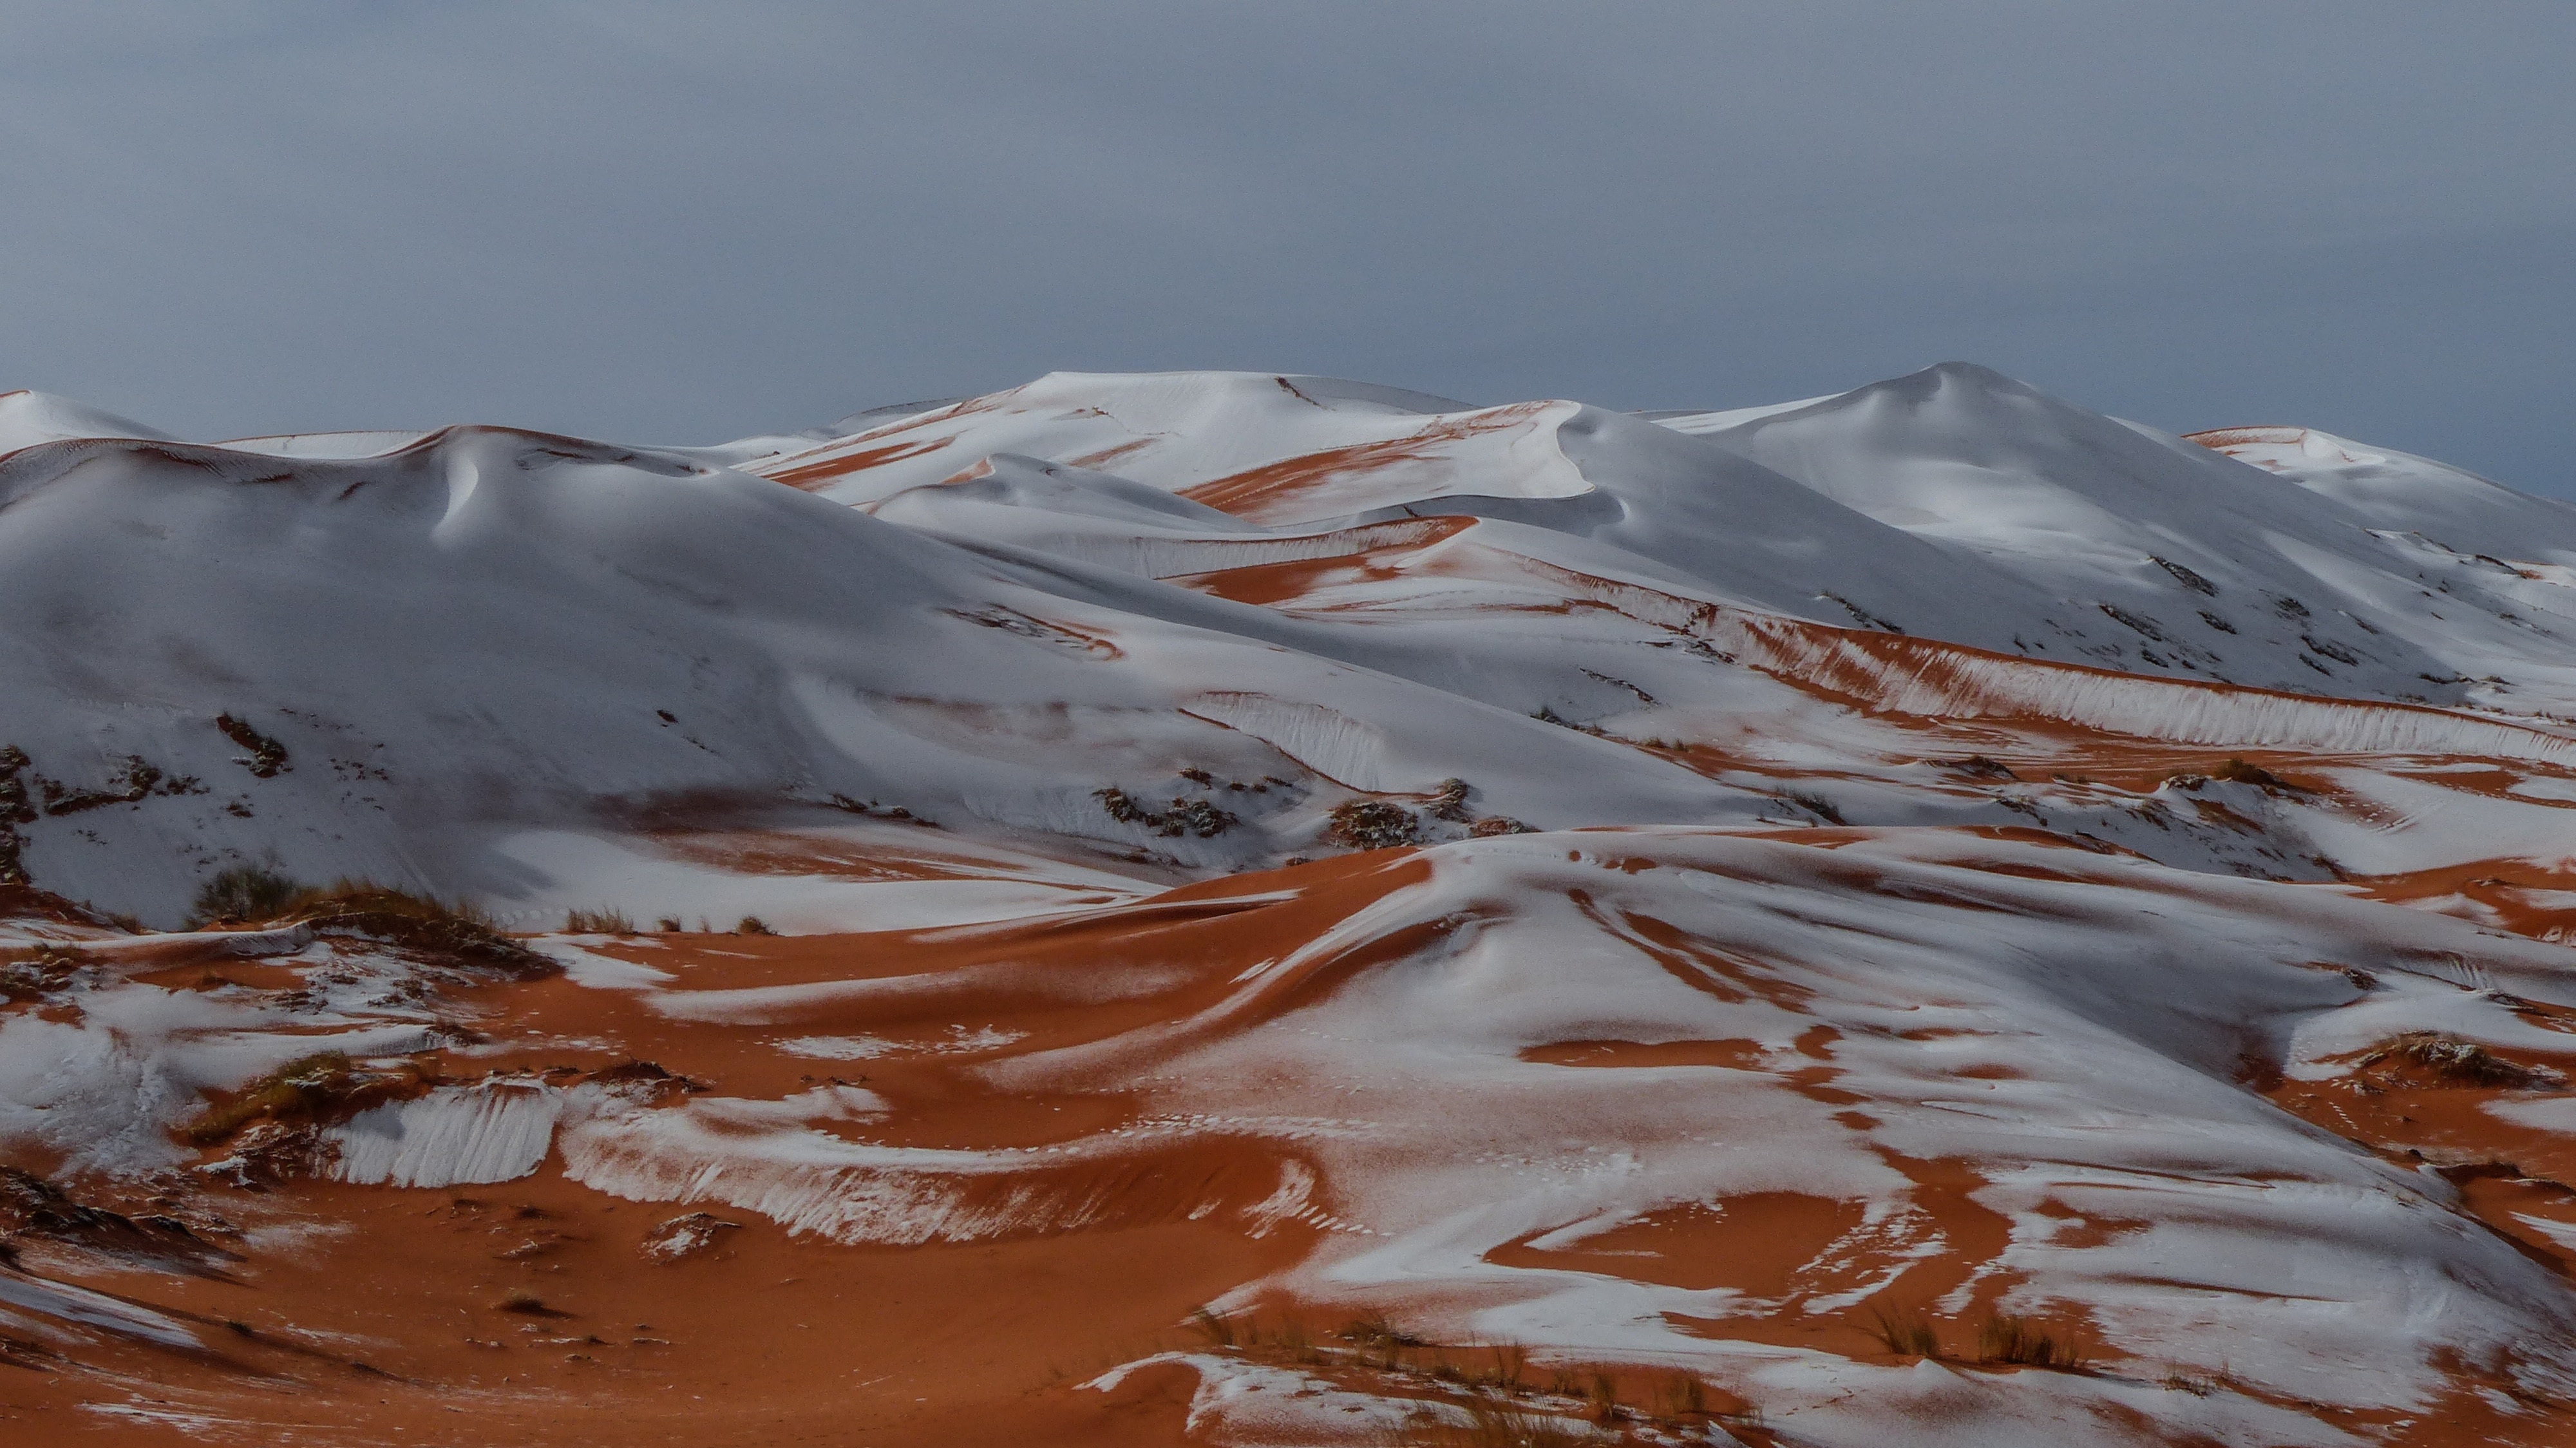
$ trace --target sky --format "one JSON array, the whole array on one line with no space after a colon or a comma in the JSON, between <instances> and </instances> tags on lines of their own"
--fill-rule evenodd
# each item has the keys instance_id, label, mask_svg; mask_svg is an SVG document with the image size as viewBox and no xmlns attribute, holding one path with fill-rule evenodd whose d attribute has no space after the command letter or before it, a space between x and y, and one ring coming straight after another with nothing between
<instances>
[{"instance_id":1,"label":"sky","mask_svg":"<svg viewBox=\"0 0 2576 1448\"><path fill-rule=\"evenodd\" d=\"M1560 396L1621 408L1735 407L1838 391L1950 358L1979 361L2081 404L2170 429L2293 422L2447 460L2532 492L2576 495L2576 3L2463 0L1669 3L1665 0L1090 3L327 3L323 0L0 2L0 386L58 391L190 437L491 421L647 443L693 443L814 426L867 406L996 390L1048 372L1237 368L1353 376L1483 403Z\"/></svg>"}]
</instances>

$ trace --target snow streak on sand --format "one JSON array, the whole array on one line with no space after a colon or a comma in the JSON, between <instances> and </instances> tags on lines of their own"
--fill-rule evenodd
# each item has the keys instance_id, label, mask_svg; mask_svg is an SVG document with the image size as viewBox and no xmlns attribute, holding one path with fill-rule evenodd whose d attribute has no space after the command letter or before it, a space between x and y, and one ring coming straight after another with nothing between
<instances>
[{"instance_id":1,"label":"snow streak on sand","mask_svg":"<svg viewBox=\"0 0 2576 1448\"><path fill-rule=\"evenodd\" d=\"M2576 512L2432 462L2289 426L2165 436L1962 363L1785 405L1631 416L1560 399L1478 406L1369 384L1266 373L1079 374L712 447L631 447L487 426L191 442L39 393L0 399L0 1367L0 1416L81 1410L216 1441L797 1441L1300 1444L1417 1441L2442 1445L2576 1442Z\"/></svg>"},{"instance_id":2,"label":"snow streak on sand","mask_svg":"<svg viewBox=\"0 0 2576 1448\"><path fill-rule=\"evenodd\" d=\"M508 1181L532 1173L551 1148L554 1129L563 1107L561 1097L538 1082L494 1081L473 1087L435 1091L421 1099L372 1107L322 1135L336 1150L331 1174L350 1182L420 1187Z\"/></svg>"}]
</instances>

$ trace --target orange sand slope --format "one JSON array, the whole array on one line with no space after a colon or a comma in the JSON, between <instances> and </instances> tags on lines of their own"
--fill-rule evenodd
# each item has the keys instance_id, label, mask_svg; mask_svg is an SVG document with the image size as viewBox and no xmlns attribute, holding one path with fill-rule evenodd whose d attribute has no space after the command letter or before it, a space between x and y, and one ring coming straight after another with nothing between
<instances>
[{"instance_id":1,"label":"orange sand slope","mask_svg":"<svg viewBox=\"0 0 2576 1448\"><path fill-rule=\"evenodd\" d=\"M66 1054L123 1045L176 1074L219 1049L300 1050L275 1087L189 1098L135 1078L125 1105L170 1134L157 1170L98 1180L77 1138L10 1183L8 1411L65 1439L533 1442L936 1442L1006 1431L1050 1441L1368 1442L1505 1404L1641 1441L1863 1441L1894 1423L2010 1425L2076 1442L2535 1442L2559 1420L2576 1243L2576 1154L2557 1108L2576 1003L2555 948L2345 892L2191 874L2045 839L1818 831L1590 831L1368 853L1023 922L854 936L612 935L541 940L551 965L506 969L328 928L141 939L48 924L93 984L78 1011L29 1001L10 1022ZM2062 1345L2032 1362L1995 1361L1998 1326L2025 1323Z\"/></svg>"}]
</instances>

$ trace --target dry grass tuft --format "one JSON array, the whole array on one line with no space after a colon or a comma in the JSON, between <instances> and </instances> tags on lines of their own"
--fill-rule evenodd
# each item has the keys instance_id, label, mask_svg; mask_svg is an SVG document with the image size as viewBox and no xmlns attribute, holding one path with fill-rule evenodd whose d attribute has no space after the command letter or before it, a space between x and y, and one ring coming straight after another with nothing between
<instances>
[{"instance_id":1,"label":"dry grass tuft","mask_svg":"<svg viewBox=\"0 0 2576 1448\"><path fill-rule=\"evenodd\" d=\"M1389 1320L1383 1312L1374 1312L1347 1324L1338 1335L1359 1350L1364 1359L1392 1369L1403 1350L1428 1346L1427 1340L1401 1329Z\"/></svg>"},{"instance_id":2,"label":"dry grass tuft","mask_svg":"<svg viewBox=\"0 0 2576 1448\"><path fill-rule=\"evenodd\" d=\"M524 977L552 974L559 966L501 933L490 916L470 901L447 902L366 881L343 878L326 889L304 891L279 914L279 920L308 924L319 934L349 935L501 969Z\"/></svg>"},{"instance_id":3,"label":"dry grass tuft","mask_svg":"<svg viewBox=\"0 0 2576 1448\"><path fill-rule=\"evenodd\" d=\"M1989 1318L1979 1331L1979 1361L2071 1371L2083 1368L2087 1361L2080 1339L2080 1331L2072 1326L2049 1327L2022 1316L1999 1315Z\"/></svg>"},{"instance_id":4,"label":"dry grass tuft","mask_svg":"<svg viewBox=\"0 0 2576 1448\"><path fill-rule=\"evenodd\" d=\"M1517 1392L1524 1387L1528 1365L1527 1348L1517 1342L1505 1341L1493 1345L1494 1360L1491 1380L1495 1386L1507 1392Z\"/></svg>"},{"instance_id":5,"label":"dry grass tuft","mask_svg":"<svg viewBox=\"0 0 2576 1448\"><path fill-rule=\"evenodd\" d=\"M586 934L622 935L636 933L633 920L623 912L610 908L588 909L576 908L566 912L565 933Z\"/></svg>"},{"instance_id":6,"label":"dry grass tuft","mask_svg":"<svg viewBox=\"0 0 2576 1448\"><path fill-rule=\"evenodd\" d=\"M735 933L744 935L773 936L778 933L758 916L746 915L740 920L735 928Z\"/></svg>"},{"instance_id":7,"label":"dry grass tuft","mask_svg":"<svg viewBox=\"0 0 2576 1448\"><path fill-rule=\"evenodd\" d=\"M1873 1306L1870 1329L1892 1355L1934 1358L1941 1356L1939 1339L1931 1319L1920 1309L1897 1311L1881 1306Z\"/></svg>"},{"instance_id":8,"label":"dry grass tuft","mask_svg":"<svg viewBox=\"0 0 2576 1448\"><path fill-rule=\"evenodd\" d=\"M1195 1311L1190 1322L1191 1327L1205 1339L1209 1346L1222 1350L1234 1348L1237 1344L1236 1326L1231 1319L1204 1306Z\"/></svg>"},{"instance_id":9,"label":"dry grass tuft","mask_svg":"<svg viewBox=\"0 0 2576 1448\"><path fill-rule=\"evenodd\" d=\"M1620 1412L1616 1378L1606 1370L1596 1369L1592 1374L1586 1397L1590 1412L1595 1422L1606 1425L1615 1422Z\"/></svg>"},{"instance_id":10,"label":"dry grass tuft","mask_svg":"<svg viewBox=\"0 0 2576 1448\"><path fill-rule=\"evenodd\" d=\"M1657 1386L1657 1408L1663 1417L1675 1420L1708 1417L1710 1413L1706 1384L1697 1376L1689 1373L1677 1373Z\"/></svg>"},{"instance_id":11,"label":"dry grass tuft","mask_svg":"<svg viewBox=\"0 0 2576 1448\"><path fill-rule=\"evenodd\" d=\"M264 865L245 865L222 871L201 888L189 918L190 926L307 924L320 934L350 935L499 968L527 976L553 973L554 963L501 934L492 918L469 900L450 903L362 879L343 878L326 887L305 886Z\"/></svg>"},{"instance_id":12,"label":"dry grass tuft","mask_svg":"<svg viewBox=\"0 0 2576 1448\"><path fill-rule=\"evenodd\" d=\"M1462 1405L1468 1416L1464 1423L1426 1413L1415 1418L1384 1440L1388 1448L1582 1448L1602 1442L1598 1435L1567 1420L1485 1400L1475 1400Z\"/></svg>"}]
</instances>

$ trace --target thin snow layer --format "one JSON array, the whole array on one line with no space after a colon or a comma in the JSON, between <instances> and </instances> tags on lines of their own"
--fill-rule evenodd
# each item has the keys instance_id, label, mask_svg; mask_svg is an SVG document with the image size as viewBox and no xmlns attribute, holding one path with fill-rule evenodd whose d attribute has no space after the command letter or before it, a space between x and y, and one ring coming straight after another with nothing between
<instances>
[{"instance_id":1,"label":"thin snow layer","mask_svg":"<svg viewBox=\"0 0 2576 1448\"><path fill-rule=\"evenodd\" d=\"M2335 501L2368 519L2373 527L2411 533L2468 553L2576 565L2576 507L2561 500L2531 496L2441 462L2356 442L2310 428L2254 426L2190 434L2188 440L2264 470Z\"/></svg>"},{"instance_id":2,"label":"thin snow layer","mask_svg":"<svg viewBox=\"0 0 2576 1448\"><path fill-rule=\"evenodd\" d=\"M551 1149L555 1127L564 1110L563 1094L539 1082L499 1079L459 1088L441 1088L417 1099L379 1104L321 1133L337 1153L330 1174L349 1182L414 1187L434 1187L513 1180L533 1173Z\"/></svg>"},{"instance_id":3,"label":"thin snow layer","mask_svg":"<svg viewBox=\"0 0 2576 1448\"><path fill-rule=\"evenodd\" d=\"M401 1019L402 1013L297 1015L221 995L110 981L66 992L67 1010L12 1013L0 1020L0 1150L60 1160L71 1170L134 1173L183 1163L191 1158L169 1133L202 1108L206 1090L230 1089L301 1056L332 1049L360 1057L427 1049L439 1039L425 1018Z\"/></svg>"},{"instance_id":4,"label":"thin snow layer","mask_svg":"<svg viewBox=\"0 0 2576 1448\"><path fill-rule=\"evenodd\" d=\"M661 918L702 921L727 930L747 914L784 933L901 929L1012 918L1130 898L1143 893L1135 884L1097 873L1026 862L1022 870L987 878L848 880L821 872L798 874L732 869L656 851L651 840L624 840L568 831L529 831L498 842L495 853L529 872L518 912L538 923L560 922L567 910L611 908L648 923Z\"/></svg>"},{"instance_id":5,"label":"thin snow layer","mask_svg":"<svg viewBox=\"0 0 2576 1448\"><path fill-rule=\"evenodd\" d=\"M1563 1358L1690 1364L1744 1385L1805 1442L1883 1443L1892 1411L1941 1416L1967 1441L2132 1441L2141 1420L2242 1444L2353 1441L2281 1405L2302 1400L2399 1415L2423 1410L2466 1368L2553 1395L2576 1381L2576 1292L2460 1212L2453 1186L2312 1130L2239 1083L2268 1069L2312 1079L2333 1059L2408 1030L2435 1029L2517 1050L2557 1052L2557 1035L2520 1018L2527 1002L2576 1005L2576 953L2322 888L2217 878L2064 847L1933 830L1845 832L1809 843L1755 833L1632 829L1519 836L1438 846L1417 882L1353 894L1320 927L1311 913L1256 959L1181 955L1223 989L1184 1012L1102 1039L1002 1057L979 1069L1000 1090L1140 1093L1136 1125L1038 1149L925 1149L868 1142L874 1097L608 1107L564 1126L560 1145L573 1178L628 1199L732 1205L844 1243L982 1240L1111 1225L1128 1204L1106 1182L1197 1181L1156 1154L1274 1144L1279 1164L1258 1190L1170 1203L1172 1213L1314 1230L1310 1258L1266 1288L1396 1313L1436 1333L1531 1343ZM1959 1331L1990 1310L2088 1321L2112 1373L1992 1382L1937 1366L1878 1367L1769 1337L1776 1323L1854 1323L1883 1302L1920 1304ZM920 1008L941 991L1059 990L1058 973L1011 966L965 981L911 977L734 991L658 991L664 1015L792 1022L846 1019L859 994ZM1671 1258L1715 1279L1681 1286L1595 1239L1676 1212L1711 1232ZM1767 1199L1799 1200L1828 1229L1795 1245L1729 1225ZM1179 988L1152 962L1097 976L1094 1000ZM782 1049L864 1059L855 1037L785 1037ZM2201 1396L2153 1386L2173 1376L2234 1384ZM1294 892L1242 900L1251 909L1315 910ZM2512 1118L2551 1130L2559 1117L2526 1105Z\"/></svg>"},{"instance_id":6,"label":"thin snow layer","mask_svg":"<svg viewBox=\"0 0 2576 1448\"><path fill-rule=\"evenodd\" d=\"M382 456L418 442L428 434L417 430L358 430L330 432L274 435L228 440L221 445L227 450L288 458L320 458L343 459Z\"/></svg>"},{"instance_id":7,"label":"thin snow layer","mask_svg":"<svg viewBox=\"0 0 2576 1448\"><path fill-rule=\"evenodd\" d=\"M2526 707L2576 699L2576 670L2536 643L2576 626L2563 565L2506 563L2576 543L2575 511L2469 479L2469 487L2417 488L2375 512L2305 478L2280 478L2204 447L2072 406L1979 367L1950 363L1846 394L1778 407L1647 419L1551 402L1429 415L1308 398L1314 380L1225 373L1111 377L1059 374L1022 388L882 422L875 429L753 467L960 542L998 543L1160 577L1182 571L1189 531L1241 543L1244 520L1311 538L1331 520L1508 519L1624 552L1639 570L1684 575L1695 589L1790 615L1900 630L2001 652L2096 663L2146 674L2368 698ZM1232 527L1183 517L1142 497L1155 488L1237 515ZM2524 521L2538 531L2498 543Z\"/></svg>"},{"instance_id":8,"label":"thin snow layer","mask_svg":"<svg viewBox=\"0 0 2576 1448\"><path fill-rule=\"evenodd\" d=\"M1080 1229L1112 1217L1120 1207L1110 1177L1076 1174L1068 1180L1062 1170L1115 1162L1129 1147L1116 1138L1064 1147L987 1151L887 1147L859 1142L790 1122L854 1114L838 1100L792 1110L786 1119L745 1118L742 1103L703 1099L672 1109L601 1113L568 1126L560 1138L568 1176L597 1190L636 1201L722 1204L759 1213L797 1233L811 1232L844 1244L914 1245L984 1240ZM1215 1212L1221 1204L1210 1200L1199 1215Z\"/></svg>"},{"instance_id":9,"label":"thin snow layer","mask_svg":"<svg viewBox=\"0 0 2576 1448\"><path fill-rule=\"evenodd\" d=\"M1377 1444L1399 1437L1418 1411L1439 1412L1425 1403L1357 1393L1310 1374L1210 1353L1162 1353L1124 1364L1080 1385L1090 1391L1112 1392L1137 1371L1168 1363L1188 1367L1197 1377L1184 1427L1195 1439L1250 1448L1308 1448L1312 1445ZM1565 1423L1564 1428L1581 1431L1579 1424Z\"/></svg>"},{"instance_id":10,"label":"thin snow layer","mask_svg":"<svg viewBox=\"0 0 2576 1448\"><path fill-rule=\"evenodd\" d=\"M1567 600L1614 610L1645 624L1699 639L1736 661L1786 679L1864 701L1872 710L1934 718L2063 723L2134 739L2319 754L2467 756L2554 763L2576 759L2576 742L2560 722L2501 719L2427 707L2334 699L2016 657L1862 630L1819 626L1704 600L1650 584L1599 576L1509 550L1518 540L1507 536L1474 553L1452 553L1443 579L1541 587ZM1446 545L1487 544L1486 525Z\"/></svg>"},{"instance_id":11,"label":"thin snow layer","mask_svg":"<svg viewBox=\"0 0 2576 1448\"><path fill-rule=\"evenodd\" d=\"M2139 739L2221 747L2562 759L2566 732L2534 712L2576 691L2576 591L2544 565L2510 565L2384 529L2296 482L2063 405L1975 369L1946 369L1695 434L1570 403L1441 412L1379 389L1265 375L1071 376L896 419L797 456L747 460L786 487L681 449L634 449L497 429L451 428L367 457L317 444L264 452L52 433L0 465L0 739L29 753L15 853L38 884L166 924L223 867L268 858L300 878L374 877L540 917L577 907L828 929L1040 910L1057 884L1034 875L878 885L679 862L634 834L725 820L810 825L838 810L929 819L964 838L1052 837L1182 870L1234 869L1316 852L1353 792L1428 796L1464 779L1485 814L1545 827L1742 821L1769 814L1773 790L1563 728L1757 750L1798 769L1876 769L1905 743L1861 714L2066 724ZM1896 521L1900 504L1974 522L1989 495L2014 500L2009 538ZM1923 822L1924 792L1894 783L1843 803L1846 819ZM1778 679L1863 707L1787 723ZM2406 706L2403 696L2489 705L2481 716ZM2228 538L2184 547L2202 504ZM2115 541L2060 548L2043 522Z\"/></svg>"},{"instance_id":12,"label":"thin snow layer","mask_svg":"<svg viewBox=\"0 0 2576 1448\"><path fill-rule=\"evenodd\" d=\"M204 1351L206 1344L185 1323L149 1308L79 1286L30 1276L7 1267L0 1267L0 1303L63 1324L93 1329L184 1351Z\"/></svg>"},{"instance_id":13,"label":"thin snow layer","mask_svg":"<svg viewBox=\"0 0 2576 1448\"><path fill-rule=\"evenodd\" d=\"M1953 649L1883 644L1843 631L1786 629L1754 621L1731 636L1750 651L1760 648L1773 668L1866 697L1884 709L1926 716L2053 719L2141 738L2326 754L2464 755L2547 762L2576 760L2576 740L2520 724L2427 708L2319 699L2284 693L2175 681L2091 668L2046 665Z\"/></svg>"},{"instance_id":14,"label":"thin snow layer","mask_svg":"<svg viewBox=\"0 0 2576 1448\"><path fill-rule=\"evenodd\" d=\"M2246 1066L2352 1038L2331 1023L2367 1008L2386 1033L2437 1015L2505 1040L2539 1035L2460 980L2460 964L2530 1000L2576 1001L2576 956L2435 917L2298 887L2215 879L2057 849L1928 837L1823 849L1762 839L1671 831L1539 836L1441 847L1431 881L1393 893L1245 973L1237 992L1180 1033L1204 1043L1154 1062L1146 1079L1167 1111L1239 1123L1303 1112L1352 1124L1298 1140L1321 1166L1326 1210L1362 1230L1330 1238L1290 1283L1312 1294L1443 1309L1448 1329L1613 1357L1741 1356L1673 1323L1851 1312L1885 1291L1964 1319L1978 1300L2029 1313L2081 1312L2140 1374L2229 1372L2272 1393L2403 1412L2430 1402L2451 1353L2534 1384L2565 1382L2576 1301L2563 1283L2489 1233L2462 1230L2450 1186L2319 1135L2235 1084ZM1760 1192L1856 1204L1858 1226L1798 1270L1787 1298L1604 1276L1597 1259L1556 1268L1509 1257L1511 1243L1560 1248L1645 1212L1726 1202ZM1810 1403L1800 1430L1826 1442L1870 1442L1862 1418L1823 1405L1864 1380L1805 1354L1760 1360L1753 1380ZM1553 1064L1524 1054L1557 1043L1731 1042L1737 1064ZM1144 1069L1138 1043L1107 1043L992 1068L1008 1084ZM1375 965L1368 943L1399 936L1431 942ZM2209 1411L2245 1425L2271 1412L2239 1400ZM2122 1224L2089 1240L2064 1231L2071 1217ZM2075 1400L2115 1390L2063 1384Z\"/></svg>"},{"instance_id":15,"label":"thin snow layer","mask_svg":"<svg viewBox=\"0 0 2576 1448\"><path fill-rule=\"evenodd\" d=\"M219 868L268 857L301 878L365 877L547 908L605 903L553 895L550 872L495 846L518 830L596 831L601 821L895 807L954 828L1024 830L1165 851L1196 866L1235 866L1308 846L1333 798L1308 799L1300 766L1271 746L1187 707L1200 694L1227 692L1323 701L1389 739L1387 776L1425 790L1454 775L1489 775L1497 809L1545 823L1727 817L1732 793L1662 761L1611 750L1448 690L1454 655L1434 682L1380 670L1407 661L1356 630L1280 630L1272 614L1157 587L1112 598L1088 582L1014 569L749 475L601 445L488 429L450 429L378 458L285 459L156 442L62 441L19 451L0 470L0 659L18 685L0 700L0 738L28 752L47 807L21 830L25 868L49 888L166 920ZM1103 809L1104 788L1148 798L1191 767L1237 782L1288 779L1291 793L1222 801L1243 829L1169 837ZM1540 667L1579 681L1580 666L1562 657ZM846 914L815 899L817 926Z\"/></svg>"},{"instance_id":16,"label":"thin snow layer","mask_svg":"<svg viewBox=\"0 0 2576 1448\"><path fill-rule=\"evenodd\" d=\"M169 435L132 420L60 396L27 390L0 392L0 455L41 443L80 438L127 438L167 440Z\"/></svg>"}]
</instances>

